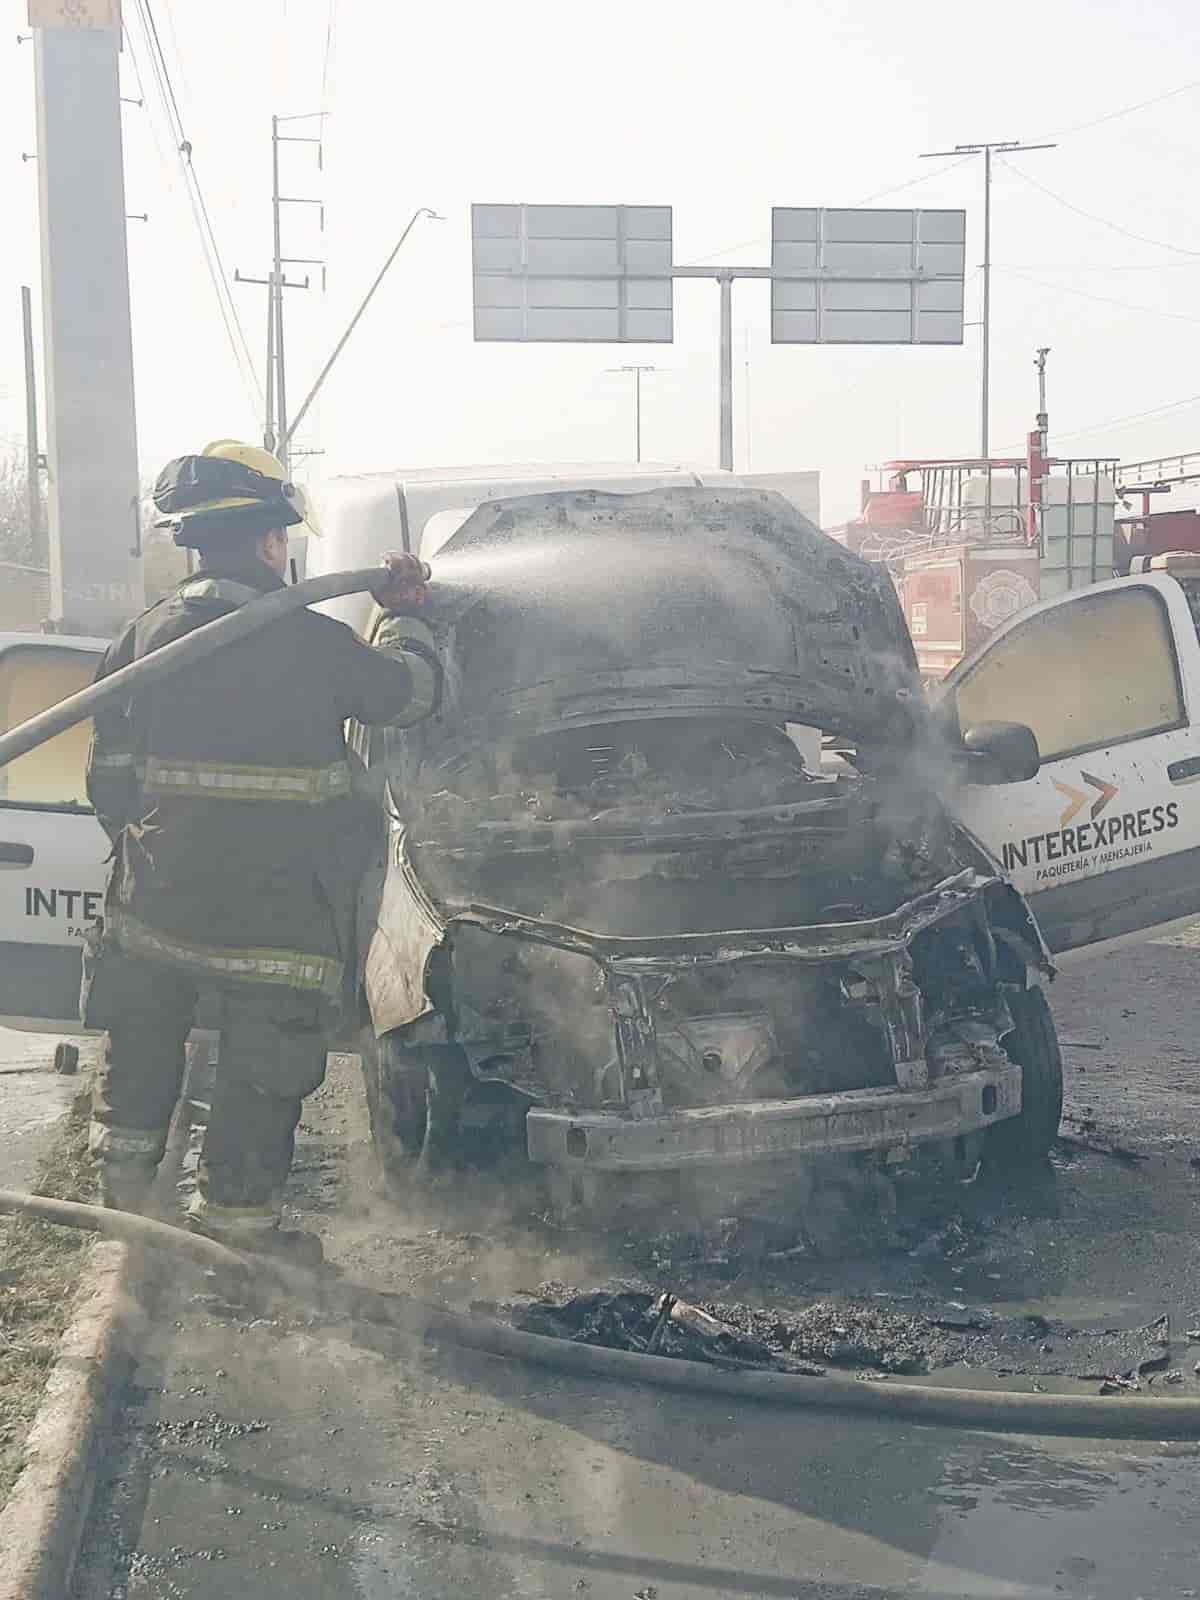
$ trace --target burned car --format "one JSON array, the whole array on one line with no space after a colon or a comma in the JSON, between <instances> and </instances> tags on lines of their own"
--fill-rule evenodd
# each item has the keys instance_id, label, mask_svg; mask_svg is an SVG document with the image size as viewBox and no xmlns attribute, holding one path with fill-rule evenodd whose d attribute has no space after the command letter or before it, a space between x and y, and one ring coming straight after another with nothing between
<instances>
[{"instance_id":1,"label":"burned car","mask_svg":"<svg viewBox=\"0 0 1200 1600\"><path fill-rule=\"evenodd\" d=\"M364 1058L375 1144L385 1168L396 1174L434 1142L451 1149L470 1106L506 1103L522 1116L529 1158L549 1168L559 1195L584 1203L602 1180L834 1157L882 1167L927 1146L973 1165L986 1148L1002 1161L1044 1157L1059 1125L1062 1065L1041 983L1052 968L1028 906L945 805L947 785L1024 780L1038 764L1029 730L995 723L947 739L926 709L911 641L888 576L827 538L778 495L733 487L660 489L634 494L564 492L493 502L476 510L441 552L423 616L445 670L441 711L415 731L374 735L365 753L386 784L390 822L387 859L365 884L360 929L362 985L371 1018Z\"/></svg>"}]
</instances>

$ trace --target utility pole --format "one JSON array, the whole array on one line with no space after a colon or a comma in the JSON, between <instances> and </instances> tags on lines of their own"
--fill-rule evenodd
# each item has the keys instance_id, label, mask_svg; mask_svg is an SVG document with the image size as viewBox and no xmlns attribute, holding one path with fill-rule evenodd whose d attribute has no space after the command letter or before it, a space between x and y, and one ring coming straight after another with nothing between
<instances>
[{"instance_id":1,"label":"utility pole","mask_svg":"<svg viewBox=\"0 0 1200 1600\"><path fill-rule=\"evenodd\" d=\"M640 464L642 458L642 429L641 382L643 373L654 373L659 370L656 366L650 365L629 364L607 370L614 372L634 373L634 382L635 452L635 461Z\"/></svg>"},{"instance_id":2,"label":"utility pole","mask_svg":"<svg viewBox=\"0 0 1200 1600\"><path fill-rule=\"evenodd\" d=\"M734 463L733 450L733 359L732 336L732 272L723 272L718 275L720 298L719 412L719 465L723 469L732 471Z\"/></svg>"},{"instance_id":3,"label":"utility pole","mask_svg":"<svg viewBox=\"0 0 1200 1600\"><path fill-rule=\"evenodd\" d=\"M268 277L262 278L248 276L235 269L234 282L268 288L265 399L265 413L263 435L264 448L279 455L286 467L288 461L281 447L281 433L277 428L277 405L280 399L278 377L278 345L282 335L282 297L284 289L306 289L310 286L307 275L303 280L293 280L272 271ZM282 397L286 413L286 392Z\"/></svg>"},{"instance_id":4,"label":"utility pole","mask_svg":"<svg viewBox=\"0 0 1200 1600\"><path fill-rule=\"evenodd\" d=\"M982 270L981 424L981 457L988 458L989 451L990 321L991 215L992 158L994 153L1019 153L1056 148L1056 142L1025 144L1018 141L1005 141L958 145L952 150L921 152L921 159L950 156L984 154L984 242Z\"/></svg>"},{"instance_id":5,"label":"utility pole","mask_svg":"<svg viewBox=\"0 0 1200 1600\"><path fill-rule=\"evenodd\" d=\"M267 304L267 334L264 394L265 399L264 448L273 454L277 446L277 437L275 427L275 392L274 377L276 323L275 314L275 305L277 285L273 270L267 282L268 291Z\"/></svg>"},{"instance_id":6,"label":"utility pole","mask_svg":"<svg viewBox=\"0 0 1200 1600\"><path fill-rule=\"evenodd\" d=\"M34 31L48 486L48 519L52 621L60 630L109 635L142 608L138 480L119 76L120 16L116 0L30 0L30 20Z\"/></svg>"},{"instance_id":7,"label":"utility pole","mask_svg":"<svg viewBox=\"0 0 1200 1600\"><path fill-rule=\"evenodd\" d=\"M21 286L26 406L26 464L29 526L31 549L36 553L40 548L41 523L41 500L40 481L41 457L38 436L38 429L31 290L29 286Z\"/></svg>"},{"instance_id":8,"label":"utility pole","mask_svg":"<svg viewBox=\"0 0 1200 1600\"><path fill-rule=\"evenodd\" d=\"M325 265L323 259L286 257L283 253L282 206L287 205L311 205L319 207L322 230L324 225L324 204L318 197L288 196L281 192L280 145L286 143L315 144L320 166L322 139L318 136L280 132L281 125L323 117L324 112L272 116L271 145L272 266L266 278L248 277L235 270L235 281L267 287L267 342L263 446L279 456L286 470L290 468L290 441L294 428L289 425L284 330L283 293L284 289L309 288L310 282L307 272L302 281L289 279L286 274L287 265Z\"/></svg>"}]
</instances>

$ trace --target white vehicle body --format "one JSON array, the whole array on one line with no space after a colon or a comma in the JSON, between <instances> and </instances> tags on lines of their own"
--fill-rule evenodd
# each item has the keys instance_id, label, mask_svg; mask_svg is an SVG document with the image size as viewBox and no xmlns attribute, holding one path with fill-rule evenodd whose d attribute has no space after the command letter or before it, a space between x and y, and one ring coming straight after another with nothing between
<instances>
[{"instance_id":1,"label":"white vehicle body","mask_svg":"<svg viewBox=\"0 0 1200 1600\"><path fill-rule=\"evenodd\" d=\"M1105 582L1043 603L1010 620L947 678L939 697L964 725L987 720L1023 721L1035 730L1043 756L1041 771L1025 783L962 789L955 808L1026 895L1059 962L1165 931L1200 916L1200 724L1200 644L1186 587L1174 577L1154 574ZM81 944L86 925L100 912L109 843L87 806L82 776L90 729L85 723L0 771L0 1019L9 1026L76 1031ZM476 506L488 500L576 486L614 492L729 479L678 467L487 468L336 479L315 493L322 534L307 544L309 574L371 565L387 551L409 548L430 559ZM88 684L107 644L102 640L0 632L0 731ZM352 599L330 607L352 625L362 625L368 603Z\"/></svg>"},{"instance_id":2,"label":"white vehicle body","mask_svg":"<svg viewBox=\"0 0 1200 1600\"><path fill-rule=\"evenodd\" d=\"M319 536L305 540L303 574L312 576L370 566L388 552L409 551L429 562L480 505L493 500L578 488L610 493L637 492L673 484L690 485L733 483L779 491L819 527L819 473L813 471L771 474L734 474L667 464L624 464L491 466L402 470L329 479L307 491ZM358 596L331 603L324 609L359 629L371 610L369 598Z\"/></svg>"},{"instance_id":3,"label":"white vehicle body","mask_svg":"<svg viewBox=\"0 0 1200 1600\"><path fill-rule=\"evenodd\" d=\"M80 950L85 929L101 912L109 843L87 804L83 777L91 725L83 723L0 770L0 1018L6 1026L79 1032L78 1005L81 970ZM0 632L0 728L8 729L91 683L107 640Z\"/></svg>"},{"instance_id":4,"label":"white vehicle body","mask_svg":"<svg viewBox=\"0 0 1200 1600\"><path fill-rule=\"evenodd\" d=\"M1037 736L1042 762L1037 776L1021 784L964 788L957 810L1028 899L1058 964L1181 926L1200 916L1200 788L1193 787L1200 778L1200 645L1186 581L1154 573L1099 583L1035 605L1012 618L948 675L937 698L960 727L991 720L1025 722Z\"/></svg>"}]
</instances>

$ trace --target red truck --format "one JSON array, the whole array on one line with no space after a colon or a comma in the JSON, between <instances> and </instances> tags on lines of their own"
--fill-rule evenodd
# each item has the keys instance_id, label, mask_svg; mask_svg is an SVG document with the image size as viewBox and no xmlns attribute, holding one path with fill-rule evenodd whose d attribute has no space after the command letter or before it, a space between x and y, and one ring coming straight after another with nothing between
<instances>
[{"instance_id":1,"label":"red truck","mask_svg":"<svg viewBox=\"0 0 1200 1600\"><path fill-rule=\"evenodd\" d=\"M1038 601L1113 576L1117 461L1103 458L1049 458L1044 452L1041 432L1033 432L1025 457L962 459L939 458L892 460L882 467L886 486L874 491L865 483L861 516L830 533L866 558L887 563L896 585L925 678L936 682L1013 614Z\"/></svg>"},{"instance_id":2,"label":"red truck","mask_svg":"<svg viewBox=\"0 0 1200 1600\"><path fill-rule=\"evenodd\" d=\"M926 681L938 682L1012 615L1039 601L1119 575L1169 552L1200 552L1200 511L1188 510L1149 511L1151 495L1200 477L1200 455L1121 465L1115 458L1055 458L1048 455L1042 428L1030 432L1024 457L901 459L883 464L884 486L874 489L865 481L860 517L828 532L857 553L890 567ZM1141 515L1129 511L1134 495L1141 495Z\"/></svg>"}]
</instances>

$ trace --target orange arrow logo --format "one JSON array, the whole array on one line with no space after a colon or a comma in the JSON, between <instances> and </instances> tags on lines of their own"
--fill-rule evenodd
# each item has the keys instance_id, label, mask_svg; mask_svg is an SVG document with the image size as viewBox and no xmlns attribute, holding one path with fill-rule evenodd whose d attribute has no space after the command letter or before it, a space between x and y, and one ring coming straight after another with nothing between
<instances>
[{"instance_id":1,"label":"orange arrow logo","mask_svg":"<svg viewBox=\"0 0 1200 1600\"><path fill-rule=\"evenodd\" d=\"M1120 790L1117 786L1081 770L1081 779L1098 792L1098 796L1091 804L1090 817L1095 820ZM1053 780L1054 786L1069 802L1060 819L1060 827L1066 827L1088 801L1087 793L1057 780Z\"/></svg>"},{"instance_id":2,"label":"orange arrow logo","mask_svg":"<svg viewBox=\"0 0 1200 1600\"><path fill-rule=\"evenodd\" d=\"M1081 769L1081 776L1084 782L1098 790L1100 795L1092 804L1090 815L1094 821L1107 805L1118 794L1118 787L1102 779L1095 777Z\"/></svg>"},{"instance_id":3,"label":"orange arrow logo","mask_svg":"<svg viewBox=\"0 0 1200 1600\"><path fill-rule=\"evenodd\" d=\"M1053 779L1054 787L1069 800L1069 804L1060 817L1060 827L1067 826L1087 802L1088 796L1084 792Z\"/></svg>"}]
</instances>

